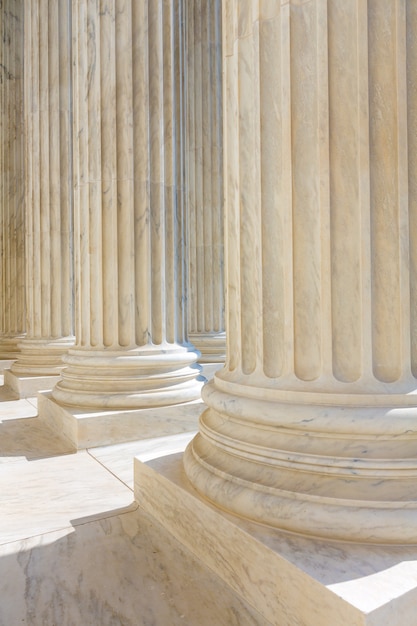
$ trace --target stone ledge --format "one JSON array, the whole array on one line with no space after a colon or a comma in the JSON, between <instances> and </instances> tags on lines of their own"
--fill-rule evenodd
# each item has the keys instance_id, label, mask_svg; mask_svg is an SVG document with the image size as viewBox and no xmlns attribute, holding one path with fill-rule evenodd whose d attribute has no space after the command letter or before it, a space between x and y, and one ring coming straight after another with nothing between
<instances>
[{"instance_id":1,"label":"stone ledge","mask_svg":"<svg viewBox=\"0 0 417 626\"><path fill-rule=\"evenodd\" d=\"M186 432L198 430L198 419L205 406L202 400L187 403L173 406L145 409L111 410L93 409L89 410L61 405L53 399L50 392L40 392L38 396L38 405L39 419L60 436L65 438L76 449L110 445L124 442L166 436Z\"/></svg>"},{"instance_id":2,"label":"stone ledge","mask_svg":"<svg viewBox=\"0 0 417 626\"><path fill-rule=\"evenodd\" d=\"M1 374L5 373L5 371L10 369L11 365L12 366L16 359L0 359L0 374Z\"/></svg>"},{"instance_id":3,"label":"stone ledge","mask_svg":"<svg viewBox=\"0 0 417 626\"><path fill-rule=\"evenodd\" d=\"M213 506L198 495L185 477L181 454L153 460L145 465L135 458L135 496L140 506L153 516L236 592L272 624L283 626L406 626L417 626L417 547L403 546L362 545L311 539L262 526L230 515Z\"/></svg>"},{"instance_id":4,"label":"stone ledge","mask_svg":"<svg viewBox=\"0 0 417 626\"><path fill-rule=\"evenodd\" d=\"M59 376L18 376L9 370L5 370L4 375L4 385L14 392L21 398L25 398L35 396L37 392L51 390L61 377Z\"/></svg>"}]
</instances>

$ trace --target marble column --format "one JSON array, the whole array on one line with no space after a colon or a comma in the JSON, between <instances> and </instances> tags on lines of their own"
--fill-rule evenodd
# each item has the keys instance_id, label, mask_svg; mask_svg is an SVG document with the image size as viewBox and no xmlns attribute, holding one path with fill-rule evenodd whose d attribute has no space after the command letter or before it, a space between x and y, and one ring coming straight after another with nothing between
<instances>
[{"instance_id":1,"label":"marble column","mask_svg":"<svg viewBox=\"0 0 417 626\"><path fill-rule=\"evenodd\" d=\"M189 338L201 353L200 363L224 362L226 346L224 311L224 276L223 184L222 131L222 74L221 39L221 1L186 0L186 85L187 103L186 143L188 242L189 279L188 300L188 322Z\"/></svg>"},{"instance_id":2,"label":"marble column","mask_svg":"<svg viewBox=\"0 0 417 626\"><path fill-rule=\"evenodd\" d=\"M182 119L181 90L174 79L181 52L182 3L159 0L106 0L102 2L79 0L73 3L74 83L74 235L76 302L76 346L67 353L61 381L53 388L52 398L59 404L88 408L119 409L155 407L193 401L200 397L199 367L195 364L199 355L186 340L186 323L182 293L185 282L181 136L177 121Z\"/></svg>"},{"instance_id":3,"label":"marble column","mask_svg":"<svg viewBox=\"0 0 417 626\"><path fill-rule=\"evenodd\" d=\"M70 3L66 0L44 0L34 3L28 0L25 5L25 131L26 181L26 276L27 336L20 345L21 353L9 372L6 372L5 383L21 393L32 393L37 389L52 388L63 366L62 357L74 342L73 332L72 209L71 148L71 62Z\"/></svg>"},{"instance_id":4,"label":"marble column","mask_svg":"<svg viewBox=\"0 0 417 626\"><path fill-rule=\"evenodd\" d=\"M196 489L222 508L258 522L296 532L344 540L415 544L417 517L417 183L417 4L412 0L250 2L232 1L223 4L224 56L228 354L225 367L202 392L208 408L202 417L200 431L185 453L185 470Z\"/></svg>"},{"instance_id":5,"label":"marble column","mask_svg":"<svg viewBox=\"0 0 417 626\"><path fill-rule=\"evenodd\" d=\"M19 0L5 0L1 7L2 60L1 65L2 117L1 204L0 223L1 237L1 292L0 315L0 366L16 358L19 351L18 344L25 332L25 273L24 256L25 252L24 237L24 173L23 150L23 5Z\"/></svg>"}]
</instances>

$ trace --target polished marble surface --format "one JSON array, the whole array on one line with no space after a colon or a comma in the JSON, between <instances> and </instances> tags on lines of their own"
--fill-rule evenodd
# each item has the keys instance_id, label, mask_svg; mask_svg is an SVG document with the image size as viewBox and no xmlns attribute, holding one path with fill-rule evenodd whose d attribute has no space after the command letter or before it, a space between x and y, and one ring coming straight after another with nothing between
<instances>
[{"instance_id":1,"label":"polished marble surface","mask_svg":"<svg viewBox=\"0 0 417 626\"><path fill-rule=\"evenodd\" d=\"M8 542L72 526L77 518L87 518L116 510L125 509L133 504L132 491L101 466L86 452L81 452L75 455L56 456L43 459L23 461L12 465L4 464L0 467L0 532L1 542Z\"/></svg>"},{"instance_id":2,"label":"polished marble surface","mask_svg":"<svg viewBox=\"0 0 417 626\"><path fill-rule=\"evenodd\" d=\"M186 478L181 456L177 454L142 463L138 458L135 462L135 495L140 507L152 515L168 530L241 596L246 598L271 623L282 626L417 626L417 546L369 545L310 538L257 524L230 514L216 507L199 495Z\"/></svg>"},{"instance_id":3,"label":"polished marble surface","mask_svg":"<svg viewBox=\"0 0 417 626\"><path fill-rule=\"evenodd\" d=\"M267 622L153 519L138 509L133 492L133 459L135 455L145 461L183 450L194 432L187 433L74 452L36 417L36 399L14 400L0 386L0 626L23 624L30 626L130 626L267 626Z\"/></svg>"},{"instance_id":4,"label":"polished marble surface","mask_svg":"<svg viewBox=\"0 0 417 626\"><path fill-rule=\"evenodd\" d=\"M134 467L132 460L135 456L144 462L164 456L182 452L196 433L195 431L170 436L154 438L122 444L95 448L89 450L89 454L98 461L128 486L133 489L134 485Z\"/></svg>"},{"instance_id":5,"label":"polished marble surface","mask_svg":"<svg viewBox=\"0 0 417 626\"><path fill-rule=\"evenodd\" d=\"M73 528L45 534L22 542L0 546L0 625L7 626L22 624L35 626L266 626L267 622L223 584L193 556L185 550L161 527L147 516L132 512L127 514L104 518L95 522L79 524Z\"/></svg>"}]
</instances>

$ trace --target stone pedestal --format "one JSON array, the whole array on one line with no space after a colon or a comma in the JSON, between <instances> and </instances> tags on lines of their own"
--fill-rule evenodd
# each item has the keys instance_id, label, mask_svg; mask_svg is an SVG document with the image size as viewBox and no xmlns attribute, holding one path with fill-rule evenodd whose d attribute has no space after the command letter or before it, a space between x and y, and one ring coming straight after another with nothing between
<instances>
[{"instance_id":1,"label":"stone pedestal","mask_svg":"<svg viewBox=\"0 0 417 626\"><path fill-rule=\"evenodd\" d=\"M71 83L70 2L33 3L27 0L25 24L25 199L27 335L19 345L20 353L17 360L5 375L5 383L22 397L33 395L39 390L51 389L58 380L63 366L62 357L73 343L72 195L71 139Z\"/></svg>"},{"instance_id":2,"label":"stone pedestal","mask_svg":"<svg viewBox=\"0 0 417 626\"><path fill-rule=\"evenodd\" d=\"M390 626L413 626L417 623L415 609L417 601L417 548L413 546L396 546L368 545L313 539L267 527L232 515L210 504L206 498L198 495L185 476L181 453L142 463L135 458L135 496L140 508L151 515L250 605L258 611L267 624L275 626Z\"/></svg>"},{"instance_id":3,"label":"stone pedestal","mask_svg":"<svg viewBox=\"0 0 417 626\"><path fill-rule=\"evenodd\" d=\"M5 373L4 372L7 370L9 370L14 361L13 359L4 359L0 360L0 375Z\"/></svg>"},{"instance_id":4,"label":"stone pedestal","mask_svg":"<svg viewBox=\"0 0 417 626\"><path fill-rule=\"evenodd\" d=\"M201 353L200 363L224 362L226 347L224 311L224 275L223 182L222 84L221 1L208 2L204 0L186 0L186 56L186 100L187 104L186 133L186 196L188 227L188 266L189 272L188 295L188 337Z\"/></svg>"},{"instance_id":5,"label":"stone pedestal","mask_svg":"<svg viewBox=\"0 0 417 626\"><path fill-rule=\"evenodd\" d=\"M74 74L74 130L75 206L74 229L76 304L76 344L65 358L66 367L48 402L56 405L40 414L40 418L51 420L52 412L59 420L63 409L70 418L83 410L99 412L143 410L192 402L200 398L202 382L197 361L199 354L187 341L182 292L185 284L182 145L182 88L175 76L182 55L182 2L142 1L131 3L114 0L107 3L105 11L85 0L80 0L73 8ZM124 438L123 432L118 433L116 424L113 441ZM140 416L136 436L140 438ZM107 423L103 416L103 433Z\"/></svg>"},{"instance_id":6,"label":"stone pedestal","mask_svg":"<svg viewBox=\"0 0 417 626\"><path fill-rule=\"evenodd\" d=\"M135 441L186 433L195 433L198 428L198 419L205 407L201 399L170 406L120 410L79 408L64 406L54 401L49 391L41 391L38 395L38 411L41 418L65 443L69 443L74 450L109 445L121 442Z\"/></svg>"}]
</instances>

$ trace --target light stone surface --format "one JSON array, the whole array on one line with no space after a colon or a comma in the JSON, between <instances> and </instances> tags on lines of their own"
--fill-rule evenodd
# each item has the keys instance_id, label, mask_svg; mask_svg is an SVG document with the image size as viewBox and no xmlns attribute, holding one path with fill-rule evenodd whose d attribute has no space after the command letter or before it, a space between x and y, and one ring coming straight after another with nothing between
<instances>
[{"instance_id":1,"label":"light stone surface","mask_svg":"<svg viewBox=\"0 0 417 626\"><path fill-rule=\"evenodd\" d=\"M2 514L0 520L0 536L3 543L25 539L29 537L76 525L76 519L81 518L85 521L98 515L104 510L118 511L132 507L132 492L124 485L91 458L87 452L81 451L74 456L70 454L46 458L34 459L29 463L25 460L11 465L3 463L0 468L0 499Z\"/></svg>"},{"instance_id":2,"label":"light stone surface","mask_svg":"<svg viewBox=\"0 0 417 626\"><path fill-rule=\"evenodd\" d=\"M71 453L37 418L33 399L9 401L6 389L0 388L0 626L23 624L30 626L161 626L185 624L191 626L267 626L268 622L230 589L158 524L136 507L132 490L133 454L137 453L145 460L183 448L187 442L183 435L96 450Z\"/></svg>"},{"instance_id":3,"label":"light stone surface","mask_svg":"<svg viewBox=\"0 0 417 626\"><path fill-rule=\"evenodd\" d=\"M50 392L39 392L38 397L39 417L41 421L71 446L77 449L107 445L156 437L163 437L170 434L193 432L197 430L199 417L205 407L204 403L200 400L172 406L140 409L111 410L78 408L69 406L63 406L56 402Z\"/></svg>"},{"instance_id":4,"label":"light stone surface","mask_svg":"<svg viewBox=\"0 0 417 626\"><path fill-rule=\"evenodd\" d=\"M140 507L161 522L169 531L250 604L270 623L279 626L412 626L417 625L417 548L408 546L371 546L319 540L288 533L238 518L218 509L196 493L184 474L181 453L144 463L135 459L135 495Z\"/></svg>"},{"instance_id":5,"label":"light stone surface","mask_svg":"<svg viewBox=\"0 0 417 626\"><path fill-rule=\"evenodd\" d=\"M417 515L417 466L416 235L417 197L414 172L417 156L416 131L417 3L371 0L359 4L342 0L299 2L237 2L223 3L224 131L228 345L226 365L202 391L208 410L201 416L200 431L184 455L185 471L199 492L226 510L282 529L340 540L416 544Z\"/></svg>"},{"instance_id":6,"label":"light stone surface","mask_svg":"<svg viewBox=\"0 0 417 626\"><path fill-rule=\"evenodd\" d=\"M224 362L226 345L224 310L224 247L222 109L221 1L217 0L210 2L198 0L185 0L185 86L187 107L185 128L186 172L186 202L188 226L188 337L201 353L200 363Z\"/></svg>"},{"instance_id":7,"label":"light stone surface","mask_svg":"<svg viewBox=\"0 0 417 626\"><path fill-rule=\"evenodd\" d=\"M133 490L134 488L134 466L132 459L135 457L144 462L161 457L169 456L183 451L196 432L189 432L166 436L162 436L121 444L94 448L89 450L89 454L99 461L104 466Z\"/></svg>"},{"instance_id":8,"label":"light stone surface","mask_svg":"<svg viewBox=\"0 0 417 626\"><path fill-rule=\"evenodd\" d=\"M134 512L113 516L107 511L100 520L93 522L80 521L78 525L25 540L0 546L0 623L5 626L20 624L36 626L152 626L268 626L268 622L222 583L219 579L179 544L161 527L145 515Z\"/></svg>"},{"instance_id":9,"label":"light stone surface","mask_svg":"<svg viewBox=\"0 0 417 626\"><path fill-rule=\"evenodd\" d=\"M10 369L10 368L14 361L14 359L0 359L0 375L3 376L5 371L5 370Z\"/></svg>"},{"instance_id":10,"label":"light stone surface","mask_svg":"<svg viewBox=\"0 0 417 626\"><path fill-rule=\"evenodd\" d=\"M417 177L417 3L413 0L225 0L222 4L223 91L219 83L219 2L202 0L3 0L0 4L0 370L17 358L0 393L0 626L148 624L322 626L417 626ZM227 356L224 368L211 363L214 379L202 392L208 407L184 456L185 477L181 457L163 457L180 451L197 428L202 380L191 336L214 358L224 339L220 283L222 185L225 198L225 235ZM33 393L33 377L25 393L22 380L30 370L56 372L69 340L74 294L76 343L67 356L63 376L52 393L35 398L14 400L17 394ZM133 505L131 455L148 464L137 464ZM189 278L184 250L190 242ZM224 127L218 118L221 92ZM116 448L106 444L134 440ZM73 177L74 215L70 197Z\"/></svg>"},{"instance_id":11,"label":"light stone surface","mask_svg":"<svg viewBox=\"0 0 417 626\"><path fill-rule=\"evenodd\" d=\"M39 391L44 391L51 390L54 385L59 381L60 376L21 375L17 375L12 371L6 370L4 374L4 385L14 392L21 398L32 397ZM45 344L45 352L49 350ZM45 354L42 348L42 356ZM24 348L22 348L22 352L24 352ZM23 347L24 343L21 344Z\"/></svg>"},{"instance_id":12,"label":"light stone surface","mask_svg":"<svg viewBox=\"0 0 417 626\"><path fill-rule=\"evenodd\" d=\"M0 465L13 463L18 464L22 461L28 461L50 457L62 454L67 454L74 451L69 445L43 425L36 416L37 412L36 408L25 400L20 400L22 404L18 405L17 400L13 404L13 408L9 410L9 417L4 418L2 413L8 403L1 403L0 432L1 439L0 444Z\"/></svg>"}]
</instances>

